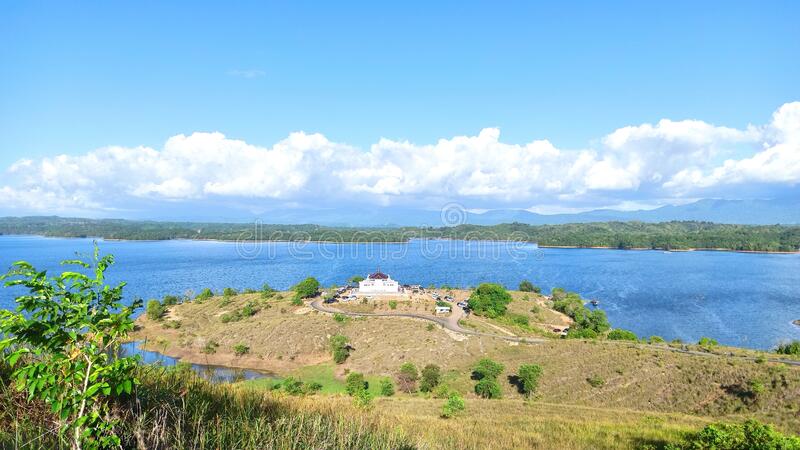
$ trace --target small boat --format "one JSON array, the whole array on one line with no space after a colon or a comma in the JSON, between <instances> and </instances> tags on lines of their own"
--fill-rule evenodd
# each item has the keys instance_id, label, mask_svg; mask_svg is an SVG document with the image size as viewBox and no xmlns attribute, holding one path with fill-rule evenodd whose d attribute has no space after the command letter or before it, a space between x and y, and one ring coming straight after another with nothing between
<instances>
[{"instance_id":1,"label":"small boat","mask_svg":"<svg viewBox=\"0 0 800 450\"><path fill-rule=\"evenodd\" d=\"M599 303L599 301L595 299L591 300L590 302L593 306L597 306Z\"/></svg>"}]
</instances>

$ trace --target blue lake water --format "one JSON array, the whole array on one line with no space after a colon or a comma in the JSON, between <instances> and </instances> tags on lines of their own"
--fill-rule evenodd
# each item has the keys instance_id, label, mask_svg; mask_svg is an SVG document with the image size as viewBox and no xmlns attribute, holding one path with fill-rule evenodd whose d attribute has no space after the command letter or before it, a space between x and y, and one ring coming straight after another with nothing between
<instances>
[{"instance_id":1,"label":"blue lake water","mask_svg":"<svg viewBox=\"0 0 800 450\"><path fill-rule=\"evenodd\" d=\"M102 252L114 254L118 263L107 273L110 282L127 281L126 295L153 298L210 288L218 291L225 287L258 288L265 282L281 290L310 275L326 284L343 284L351 275L372 273L377 267L402 283L429 285L473 286L488 280L514 287L527 278L547 291L554 287L563 287L600 302L613 326L629 329L641 336L655 335L692 342L707 335L725 344L766 349L783 341L800 338L800 328L790 322L800 318L800 254L751 254L706 251L690 252L634 251L584 249L538 249L535 245L497 242L413 241L408 244L364 244L272 243L241 245L235 243L203 241L98 241ZM75 253L91 254L93 240L0 235L0 269L22 258L41 268L58 272L60 260L74 257ZM14 289L0 289L0 307L13 307Z\"/></svg>"}]
</instances>

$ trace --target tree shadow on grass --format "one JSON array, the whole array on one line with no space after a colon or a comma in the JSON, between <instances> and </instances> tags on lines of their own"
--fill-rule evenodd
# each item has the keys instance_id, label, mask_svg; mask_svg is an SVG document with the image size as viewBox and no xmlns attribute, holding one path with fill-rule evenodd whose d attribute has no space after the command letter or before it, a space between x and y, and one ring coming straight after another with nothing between
<instances>
[{"instance_id":1,"label":"tree shadow on grass","mask_svg":"<svg viewBox=\"0 0 800 450\"><path fill-rule=\"evenodd\" d=\"M508 375L507 378L508 382L516 388L519 394L525 394L524 387L522 380L518 375Z\"/></svg>"}]
</instances>

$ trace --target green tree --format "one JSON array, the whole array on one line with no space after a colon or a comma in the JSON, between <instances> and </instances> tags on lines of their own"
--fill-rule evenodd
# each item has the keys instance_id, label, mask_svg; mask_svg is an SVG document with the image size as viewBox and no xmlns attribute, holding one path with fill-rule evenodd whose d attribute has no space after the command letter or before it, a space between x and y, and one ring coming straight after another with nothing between
<instances>
[{"instance_id":1,"label":"green tree","mask_svg":"<svg viewBox=\"0 0 800 450\"><path fill-rule=\"evenodd\" d=\"M541 288L540 288L529 281L527 280L522 280L524 281L520 282L518 290L524 292L528 292L541 293Z\"/></svg>"},{"instance_id":2,"label":"green tree","mask_svg":"<svg viewBox=\"0 0 800 450\"><path fill-rule=\"evenodd\" d=\"M329 343L333 358L333 359L336 364L340 364L344 363L349 356L350 352L350 348L348 343L348 339L345 335L337 334L331 337Z\"/></svg>"},{"instance_id":3,"label":"green tree","mask_svg":"<svg viewBox=\"0 0 800 450\"><path fill-rule=\"evenodd\" d=\"M488 358L483 358L478 362L473 370L473 374L475 378L479 379L490 378L496 378L502 373L504 369L504 365L496 362Z\"/></svg>"},{"instance_id":4,"label":"green tree","mask_svg":"<svg viewBox=\"0 0 800 450\"><path fill-rule=\"evenodd\" d=\"M489 317L498 317L505 314L507 306L512 300L510 295L505 288L498 284L492 283L482 283L472 293L468 301L469 308L478 315L483 315Z\"/></svg>"},{"instance_id":5,"label":"green tree","mask_svg":"<svg viewBox=\"0 0 800 450\"><path fill-rule=\"evenodd\" d=\"M313 277L309 277L295 285L292 289L295 293L294 297L295 301L301 301L302 299L309 298L316 296L320 287L320 283Z\"/></svg>"},{"instance_id":6,"label":"green tree","mask_svg":"<svg viewBox=\"0 0 800 450\"><path fill-rule=\"evenodd\" d=\"M170 295L165 295L163 299L162 304L165 306L171 306L176 305L180 303L180 299L178 296Z\"/></svg>"},{"instance_id":7,"label":"green tree","mask_svg":"<svg viewBox=\"0 0 800 450\"><path fill-rule=\"evenodd\" d=\"M776 353L780 354L791 355L796 355L800 356L800 341L796 340L791 342L778 345L776 349Z\"/></svg>"},{"instance_id":8,"label":"green tree","mask_svg":"<svg viewBox=\"0 0 800 450\"><path fill-rule=\"evenodd\" d=\"M465 403L463 399L460 395L454 393L449 396L445 402L442 408L441 417L446 418L451 418L455 416L459 413L465 410Z\"/></svg>"},{"instance_id":9,"label":"green tree","mask_svg":"<svg viewBox=\"0 0 800 450\"><path fill-rule=\"evenodd\" d=\"M152 299L147 302L146 311L147 317L151 320L159 320L163 317L166 312L166 308L156 299Z\"/></svg>"},{"instance_id":10,"label":"green tree","mask_svg":"<svg viewBox=\"0 0 800 450\"><path fill-rule=\"evenodd\" d=\"M363 276L358 275L354 275L347 280L349 284L357 284L365 279Z\"/></svg>"},{"instance_id":11,"label":"green tree","mask_svg":"<svg viewBox=\"0 0 800 450\"><path fill-rule=\"evenodd\" d=\"M385 378L380 381L380 385L379 387L381 396L393 396L395 392L394 384L391 379Z\"/></svg>"},{"instance_id":12,"label":"green tree","mask_svg":"<svg viewBox=\"0 0 800 450\"><path fill-rule=\"evenodd\" d=\"M538 387L539 379L543 371L542 367L537 364L524 364L519 367L518 376L521 390L526 397L530 397L535 392Z\"/></svg>"},{"instance_id":13,"label":"green tree","mask_svg":"<svg viewBox=\"0 0 800 450\"><path fill-rule=\"evenodd\" d=\"M420 387L420 391L425 392L431 392L440 382L441 374L441 370L439 366L432 364L428 364L423 368L421 372Z\"/></svg>"},{"instance_id":14,"label":"green tree","mask_svg":"<svg viewBox=\"0 0 800 450\"><path fill-rule=\"evenodd\" d=\"M348 395L353 396L358 395L360 391L368 389L368 384L363 374L356 372L350 372L347 376L345 380L345 389Z\"/></svg>"},{"instance_id":15,"label":"green tree","mask_svg":"<svg viewBox=\"0 0 800 450\"><path fill-rule=\"evenodd\" d=\"M195 301L202 302L209 299L213 297L213 293L210 288L205 288L195 297Z\"/></svg>"},{"instance_id":16,"label":"green tree","mask_svg":"<svg viewBox=\"0 0 800 450\"><path fill-rule=\"evenodd\" d=\"M614 329L609 332L607 336L608 340L619 340L634 341L638 341L637 335L631 331L623 329Z\"/></svg>"},{"instance_id":17,"label":"green tree","mask_svg":"<svg viewBox=\"0 0 800 450\"><path fill-rule=\"evenodd\" d=\"M410 362L406 362L401 365L397 377L397 384L399 389L404 392L409 393L416 391L416 384L419 378L419 374L416 366Z\"/></svg>"},{"instance_id":18,"label":"green tree","mask_svg":"<svg viewBox=\"0 0 800 450\"><path fill-rule=\"evenodd\" d=\"M16 298L16 311L0 310L0 355L12 369L18 388L26 392L29 401L38 399L47 403L58 418L60 434L71 440L74 449L120 447L120 440L113 431L117 420L111 418L109 402L115 396L131 393L135 382L133 373L138 359L131 357L114 357L120 344L134 327L132 314L142 303L136 299L129 307L122 304L123 283L112 287L105 284L105 272L114 261L111 255L101 256L96 245L92 261L69 260L61 263L77 267L76 271L66 271L55 277L49 277L26 262L16 262L2 278L6 286L24 287L30 293Z\"/></svg>"},{"instance_id":19,"label":"green tree","mask_svg":"<svg viewBox=\"0 0 800 450\"><path fill-rule=\"evenodd\" d=\"M223 291L223 296L226 297L230 297L238 295L238 291L235 289L230 287L226 287Z\"/></svg>"},{"instance_id":20,"label":"green tree","mask_svg":"<svg viewBox=\"0 0 800 450\"><path fill-rule=\"evenodd\" d=\"M497 399L502 397L502 390L497 380L493 378L485 378L478 381L475 386L475 393L479 396L483 398L490 399Z\"/></svg>"}]
</instances>

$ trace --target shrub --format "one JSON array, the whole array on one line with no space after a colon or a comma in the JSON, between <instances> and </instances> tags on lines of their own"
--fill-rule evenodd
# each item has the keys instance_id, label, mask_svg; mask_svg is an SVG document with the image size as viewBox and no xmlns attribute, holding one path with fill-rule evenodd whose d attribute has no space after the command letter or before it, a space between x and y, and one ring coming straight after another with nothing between
<instances>
[{"instance_id":1,"label":"shrub","mask_svg":"<svg viewBox=\"0 0 800 450\"><path fill-rule=\"evenodd\" d=\"M241 343L234 345L233 349L236 356L242 356L249 353L250 351L250 347L245 344Z\"/></svg>"},{"instance_id":2,"label":"shrub","mask_svg":"<svg viewBox=\"0 0 800 450\"><path fill-rule=\"evenodd\" d=\"M452 389L445 384L440 384L435 387L432 392L432 397L439 399L444 399L448 397L453 394L457 394L458 392Z\"/></svg>"},{"instance_id":3,"label":"shrub","mask_svg":"<svg viewBox=\"0 0 800 450\"><path fill-rule=\"evenodd\" d=\"M789 355L793 355L800 356L800 341L795 340L789 343L780 344L777 348L776 353L780 354Z\"/></svg>"},{"instance_id":4,"label":"shrub","mask_svg":"<svg viewBox=\"0 0 800 450\"><path fill-rule=\"evenodd\" d=\"M249 303L248 301L240 311L240 316L245 317L250 317L256 314L259 310L257 306L254 302L250 301Z\"/></svg>"},{"instance_id":5,"label":"shrub","mask_svg":"<svg viewBox=\"0 0 800 450\"><path fill-rule=\"evenodd\" d=\"M698 345L709 348L710 347L714 347L718 345L717 341L711 338L707 337L701 337L698 342Z\"/></svg>"},{"instance_id":6,"label":"shrub","mask_svg":"<svg viewBox=\"0 0 800 450\"><path fill-rule=\"evenodd\" d=\"M264 284L261 289L261 298L263 299L267 299L271 298L275 295L277 291L270 286L269 284L265 283Z\"/></svg>"},{"instance_id":7,"label":"shrub","mask_svg":"<svg viewBox=\"0 0 800 450\"><path fill-rule=\"evenodd\" d=\"M526 397L530 397L536 390L538 386L539 379L543 371L541 366L534 364L524 364L519 367L518 374L519 381L521 390Z\"/></svg>"},{"instance_id":8,"label":"shrub","mask_svg":"<svg viewBox=\"0 0 800 450\"><path fill-rule=\"evenodd\" d=\"M488 358L482 358L476 365L473 371L473 375L476 379L480 379L491 378L495 379L502 373L504 369L504 365L496 362Z\"/></svg>"},{"instance_id":9,"label":"shrub","mask_svg":"<svg viewBox=\"0 0 800 450\"><path fill-rule=\"evenodd\" d=\"M176 305L180 302L180 298L176 296L172 295L166 295L163 299L162 304L166 306L171 306Z\"/></svg>"},{"instance_id":10,"label":"shrub","mask_svg":"<svg viewBox=\"0 0 800 450\"><path fill-rule=\"evenodd\" d=\"M235 289L230 287L226 287L223 291L223 296L225 297L229 297L238 295L238 291Z\"/></svg>"},{"instance_id":11,"label":"shrub","mask_svg":"<svg viewBox=\"0 0 800 450\"><path fill-rule=\"evenodd\" d=\"M791 450L800 449L800 437L784 435L774 429L769 425L763 424L755 420L751 419L739 424L729 424L719 423L706 426L699 432L689 435L682 444L668 446L669 450L711 449L718 450L743 450L760 449Z\"/></svg>"},{"instance_id":12,"label":"shrub","mask_svg":"<svg viewBox=\"0 0 800 450\"><path fill-rule=\"evenodd\" d=\"M333 318L336 322L340 323L344 323L348 321L349 317L344 314L340 313L333 313Z\"/></svg>"},{"instance_id":13,"label":"shrub","mask_svg":"<svg viewBox=\"0 0 800 450\"><path fill-rule=\"evenodd\" d=\"M581 328L570 328L565 337L568 339L596 339L598 336L597 332L591 329Z\"/></svg>"},{"instance_id":14,"label":"shrub","mask_svg":"<svg viewBox=\"0 0 800 450\"><path fill-rule=\"evenodd\" d=\"M208 340L204 346L201 350L202 353L207 354L215 354L219 345L216 341L212 340Z\"/></svg>"},{"instance_id":15,"label":"shrub","mask_svg":"<svg viewBox=\"0 0 800 450\"><path fill-rule=\"evenodd\" d=\"M15 299L18 306L15 311L7 310L0 311L0 358L12 374L18 389L25 392L28 401L37 400L44 402L58 419L57 428L47 433L58 430L61 443L69 439L71 448L121 447L121 440L115 433L118 420L112 418L111 405L115 397L132 392L137 381L133 374L137 360L132 357L108 357L119 349L119 342L125 340L134 327L132 313L141 306L141 300L135 299L129 307L122 304L124 282L115 286L105 285L105 271L115 262L112 255L101 256L95 245L92 262L69 260L61 264L77 266L91 275L69 270L53 278L24 261L16 262L0 280L5 280L5 285L28 289L28 293Z\"/></svg>"},{"instance_id":16,"label":"shrub","mask_svg":"<svg viewBox=\"0 0 800 450\"><path fill-rule=\"evenodd\" d=\"M146 311L147 317L151 320L159 320L163 317L166 312L166 308L156 299L152 299L147 302Z\"/></svg>"},{"instance_id":17,"label":"shrub","mask_svg":"<svg viewBox=\"0 0 800 450\"><path fill-rule=\"evenodd\" d=\"M331 337L329 342L334 362L337 364L343 364L349 356L350 352L350 348L348 344L348 338L340 334L338 334Z\"/></svg>"},{"instance_id":18,"label":"shrub","mask_svg":"<svg viewBox=\"0 0 800 450\"><path fill-rule=\"evenodd\" d=\"M497 399L502 397L502 390L497 380L493 378L485 378L478 381L475 386L475 393L479 396L483 398L490 399Z\"/></svg>"},{"instance_id":19,"label":"shrub","mask_svg":"<svg viewBox=\"0 0 800 450\"><path fill-rule=\"evenodd\" d=\"M195 298L195 300L201 302L209 299L213 297L213 292L208 288L204 288Z\"/></svg>"},{"instance_id":20,"label":"shrub","mask_svg":"<svg viewBox=\"0 0 800 450\"><path fill-rule=\"evenodd\" d=\"M379 389L380 387L380 394L383 396L393 396L395 393L395 389L394 384L389 378L385 378L380 381Z\"/></svg>"},{"instance_id":21,"label":"shrub","mask_svg":"<svg viewBox=\"0 0 800 450\"><path fill-rule=\"evenodd\" d=\"M164 328L171 329L180 329L181 325L182 325L180 321L174 320L167 320L162 323L162 327Z\"/></svg>"},{"instance_id":22,"label":"shrub","mask_svg":"<svg viewBox=\"0 0 800 450\"><path fill-rule=\"evenodd\" d=\"M388 307L389 305L390 309L394 310L396 309L398 304L396 300L390 300L388 303Z\"/></svg>"},{"instance_id":23,"label":"shrub","mask_svg":"<svg viewBox=\"0 0 800 450\"><path fill-rule=\"evenodd\" d=\"M523 280L519 285L519 291L526 292L542 293L541 292L541 288L532 284L531 282L527 280Z\"/></svg>"},{"instance_id":24,"label":"shrub","mask_svg":"<svg viewBox=\"0 0 800 450\"><path fill-rule=\"evenodd\" d=\"M309 298L316 296L320 287L320 283L313 277L309 277L295 285L292 289L295 293L293 302L301 301L299 302L302 303L302 299Z\"/></svg>"},{"instance_id":25,"label":"shrub","mask_svg":"<svg viewBox=\"0 0 800 450\"><path fill-rule=\"evenodd\" d=\"M373 400L375 396L367 390L363 389L358 392L354 397L353 402L355 406L364 409L371 409Z\"/></svg>"},{"instance_id":26,"label":"shrub","mask_svg":"<svg viewBox=\"0 0 800 450\"><path fill-rule=\"evenodd\" d=\"M650 344L656 344L663 343L666 341L661 336L653 335L655 336L650 336L649 341Z\"/></svg>"},{"instance_id":27,"label":"shrub","mask_svg":"<svg viewBox=\"0 0 800 450\"><path fill-rule=\"evenodd\" d=\"M222 308L223 307L228 306L231 302L231 298L228 296L224 296L220 302L218 303L218 307Z\"/></svg>"},{"instance_id":28,"label":"shrub","mask_svg":"<svg viewBox=\"0 0 800 450\"><path fill-rule=\"evenodd\" d=\"M519 326L524 328L529 326L529 319L527 316L520 314L509 314L509 318L510 318L512 323Z\"/></svg>"},{"instance_id":29,"label":"shrub","mask_svg":"<svg viewBox=\"0 0 800 450\"><path fill-rule=\"evenodd\" d=\"M428 323L426 326L426 330L429 331L434 331L435 329L435 325L432 323Z\"/></svg>"},{"instance_id":30,"label":"shrub","mask_svg":"<svg viewBox=\"0 0 800 450\"><path fill-rule=\"evenodd\" d=\"M442 408L441 417L446 418L451 418L461 412L465 410L465 403L462 397L457 394L453 394L447 398Z\"/></svg>"},{"instance_id":31,"label":"shrub","mask_svg":"<svg viewBox=\"0 0 800 450\"><path fill-rule=\"evenodd\" d=\"M638 341L636 334L628 330L620 329L613 329L608 333L607 338L610 340Z\"/></svg>"},{"instance_id":32,"label":"shrub","mask_svg":"<svg viewBox=\"0 0 800 450\"><path fill-rule=\"evenodd\" d=\"M482 283L476 290L472 292L468 301L469 308L476 314L492 318L501 316L505 314L508 304L512 299L510 295L505 288L498 284L490 283Z\"/></svg>"},{"instance_id":33,"label":"shrub","mask_svg":"<svg viewBox=\"0 0 800 450\"><path fill-rule=\"evenodd\" d=\"M416 391L416 384L419 377L418 371L415 365L409 361L401 365L397 377L397 384L399 389L404 392L409 393Z\"/></svg>"},{"instance_id":34,"label":"shrub","mask_svg":"<svg viewBox=\"0 0 800 450\"><path fill-rule=\"evenodd\" d=\"M356 372L350 372L347 376L345 382L345 389L348 395L355 396L359 394L359 392L368 389L368 384L365 379L363 374Z\"/></svg>"},{"instance_id":35,"label":"shrub","mask_svg":"<svg viewBox=\"0 0 800 450\"><path fill-rule=\"evenodd\" d=\"M423 368L421 372L420 387L420 391L425 392L430 392L440 383L441 373L439 366L432 364L428 364Z\"/></svg>"},{"instance_id":36,"label":"shrub","mask_svg":"<svg viewBox=\"0 0 800 450\"><path fill-rule=\"evenodd\" d=\"M598 375L593 375L589 377L586 380L591 386L597 388L597 387L601 387L605 384L605 380L601 377Z\"/></svg>"}]
</instances>

